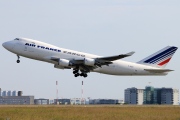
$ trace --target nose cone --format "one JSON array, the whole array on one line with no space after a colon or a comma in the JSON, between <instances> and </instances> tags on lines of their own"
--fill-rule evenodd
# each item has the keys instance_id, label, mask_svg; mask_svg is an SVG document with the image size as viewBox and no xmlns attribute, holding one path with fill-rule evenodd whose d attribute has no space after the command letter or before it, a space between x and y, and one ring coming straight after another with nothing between
<instances>
[{"instance_id":1,"label":"nose cone","mask_svg":"<svg viewBox=\"0 0 180 120\"><path fill-rule=\"evenodd\" d=\"M5 42L1 45L5 48L7 48L7 42Z\"/></svg>"},{"instance_id":2,"label":"nose cone","mask_svg":"<svg viewBox=\"0 0 180 120\"><path fill-rule=\"evenodd\" d=\"M13 43L12 45L11 41L7 42L4 42L2 45L5 49L10 50L12 50L13 46Z\"/></svg>"}]
</instances>

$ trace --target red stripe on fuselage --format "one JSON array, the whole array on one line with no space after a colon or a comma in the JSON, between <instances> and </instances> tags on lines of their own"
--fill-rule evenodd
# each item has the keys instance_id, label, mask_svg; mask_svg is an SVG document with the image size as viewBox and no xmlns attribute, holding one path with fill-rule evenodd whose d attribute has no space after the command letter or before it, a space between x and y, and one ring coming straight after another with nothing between
<instances>
[{"instance_id":1,"label":"red stripe on fuselage","mask_svg":"<svg viewBox=\"0 0 180 120\"><path fill-rule=\"evenodd\" d=\"M170 58L168 58L168 59L158 64L160 66L161 66L167 63L172 59Z\"/></svg>"}]
</instances>

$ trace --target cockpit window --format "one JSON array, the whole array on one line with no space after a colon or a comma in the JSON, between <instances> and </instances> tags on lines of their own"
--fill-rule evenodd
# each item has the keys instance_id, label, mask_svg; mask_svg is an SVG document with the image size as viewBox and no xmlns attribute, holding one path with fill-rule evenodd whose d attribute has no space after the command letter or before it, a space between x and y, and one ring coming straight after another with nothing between
<instances>
[{"instance_id":1,"label":"cockpit window","mask_svg":"<svg viewBox=\"0 0 180 120\"><path fill-rule=\"evenodd\" d=\"M15 38L14 40L19 40L19 38Z\"/></svg>"}]
</instances>

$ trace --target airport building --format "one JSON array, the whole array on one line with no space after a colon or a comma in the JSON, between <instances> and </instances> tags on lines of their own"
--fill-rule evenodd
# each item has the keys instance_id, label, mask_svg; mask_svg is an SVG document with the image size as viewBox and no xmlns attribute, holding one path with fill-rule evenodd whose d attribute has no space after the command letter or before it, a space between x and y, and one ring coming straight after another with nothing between
<instances>
[{"instance_id":1,"label":"airport building","mask_svg":"<svg viewBox=\"0 0 180 120\"><path fill-rule=\"evenodd\" d=\"M34 96L22 96L22 91L18 91L18 97L16 91L10 92L12 91L3 91L0 97L0 105L29 105L34 104ZM1 92L1 88L0 90Z\"/></svg>"},{"instance_id":2,"label":"airport building","mask_svg":"<svg viewBox=\"0 0 180 120\"><path fill-rule=\"evenodd\" d=\"M70 99L54 99L54 104L70 104Z\"/></svg>"},{"instance_id":3,"label":"airport building","mask_svg":"<svg viewBox=\"0 0 180 120\"><path fill-rule=\"evenodd\" d=\"M34 96L0 96L0 105L29 105L34 104Z\"/></svg>"},{"instance_id":4,"label":"airport building","mask_svg":"<svg viewBox=\"0 0 180 120\"><path fill-rule=\"evenodd\" d=\"M135 104L142 105L143 103L143 94L144 90L142 89L138 89L134 87L132 88L127 88L125 91L124 97L125 99L125 103L130 104Z\"/></svg>"},{"instance_id":5,"label":"airport building","mask_svg":"<svg viewBox=\"0 0 180 120\"><path fill-rule=\"evenodd\" d=\"M82 105L86 104L86 99L84 98L80 99L82 98L71 98L70 101L71 101L71 105Z\"/></svg>"},{"instance_id":6,"label":"airport building","mask_svg":"<svg viewBox=\"0 0 180 120\"><path fill-rule=\"evenodd\" d=\"M179 105L179 90L178 89L166 88L162 88L161 91L161 104L166 104Z\"/></svg>"},{"instance_id":7,"label":"airport building","mask_svg":"<svg viewBox=\"0 0 180 120\"><path fill-rule=\"evenodd\" d=\"M124 102L122 100L114 99L89 99L89 104L121 104Z\"/></svg>"},{"instance_id":8,"label":"airport building","mask_svg":"<svg viewBox=\"0 0 180 120\"><path fill-rule=\"evenodd\" d=\"M0 96L17 96L17 92L15 91L2 91L2 93L0 88Z\"/></svg>"},{"instance_id":9,"label":"airport building","mask_svg":"<svg viewBox=\"0 0 180 120\"><path fill-rule=\"evenodd\" d=\"M49 99L39 98L41 99L34 99L34 104L37 105L48 105L49 103Z\"/></svg>"},{"instance_id":10,"label":"airport building","mask_svg":"<svg viewBox=\"0 0 180 120\"><path fill-rule=\"evenodd\" d=\"M154 91L154 87L150 86L146 86L144 90L144 104L153 104L154 100L153 102Z\"/></svg>"},{"instance_id":11,"label":"airport building","mask_svg":"<svg viewBox=\"0 0 180 120\"><path fill-rule=\"evenodd\" d=\"M154 88L153 95L153 104L161 104L161 88Z\"/></svg>"},{"instance_id":12,"label":"airport building","mask_svg":"<svg viewBox=\"0 0 180 120\"><path fill-rule=\"evenodd\" d=\"M2 91L2 96L7 96L7 91Z\"/></svg>"},{"instance_id":13,"label":"airport building","mask_svg":"<svg viewBox=\"0 0 180 120\"><path fill-rule=\"evenodd\" d=\"M164 104L179 105L179 91L178 89L166 88L155 88L151 86L146 86L145 89L138 89L134 87L133 88L129 88L125 89L124 93L125 99L125 103L130 104L135 104L139 105L146 104Z\"/></svg>"},{"instance_id":14,"label":"airport building","mask_svg":"<svg viewBox=\"0 0 180 120\"><path fill-rule=\"evenodd\" d=\"M7 96L12 96L11 91L7 91Z\"/></svg>"},{"instance_id":15,"label":"airport building","mask_svg":"<svg viewBox=\"0 0 180 120\"><path fill-rule=\"evenodd\" d=\"M16 91L12 91L12 96L17 96L17 92Z\"/></svg>"},{"instance_id":16,"label":"airport building","mask_svg":"<svg viewBox=\"0 0 180 120\"><path fill-rule=\"evenodd\" d=\"M49 104L54 104L54 99L49 99Z\"/></svg>"},{"instance_id":17,"label":"airport building","mask_svg":"<svg viewBox=\"0 0 180 120\"><path fill-rule=\"evenodd\" d=\"M71 99L54 99L54 104L63 104L68 105L66 104L77 105L81 105L86 104L86 99L82 98L84 99L78 98L73 98Z\"/></svg>"}]
</instances>

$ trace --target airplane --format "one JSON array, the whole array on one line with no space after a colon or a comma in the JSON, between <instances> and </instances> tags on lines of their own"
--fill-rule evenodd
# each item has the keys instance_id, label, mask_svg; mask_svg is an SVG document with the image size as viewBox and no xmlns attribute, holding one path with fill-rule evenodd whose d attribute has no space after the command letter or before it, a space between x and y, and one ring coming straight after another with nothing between
<instances>
[{"instance_id":1,"label":"airplane","mask_svg":"<svg viewBox=\"0 0 180 120\"><path fill-rule=\"evenodd\" d=\"M169 74L167 73L174 70L169 69L165 69L165 67L171 59L174 54L178 48L174 46L168 46L153 54L135 63L121 60L120 59L133 55L136 52L129 52L129 53L110 56L105 57L76 51L62 48L49 44L35 40L26 38L14 38L16 39L6 42L3 43L2 46L9 51L17 55L17 63L20 63L20 56L26 57L32 59L50 63L54 64L54 68L63 69L73 69L73 73L75 77L81 76L83 77L87 77L87 73L92 72L96 72L104 74L112 75L125 76L163 76Z\"/></svg>"}]
</instances>

